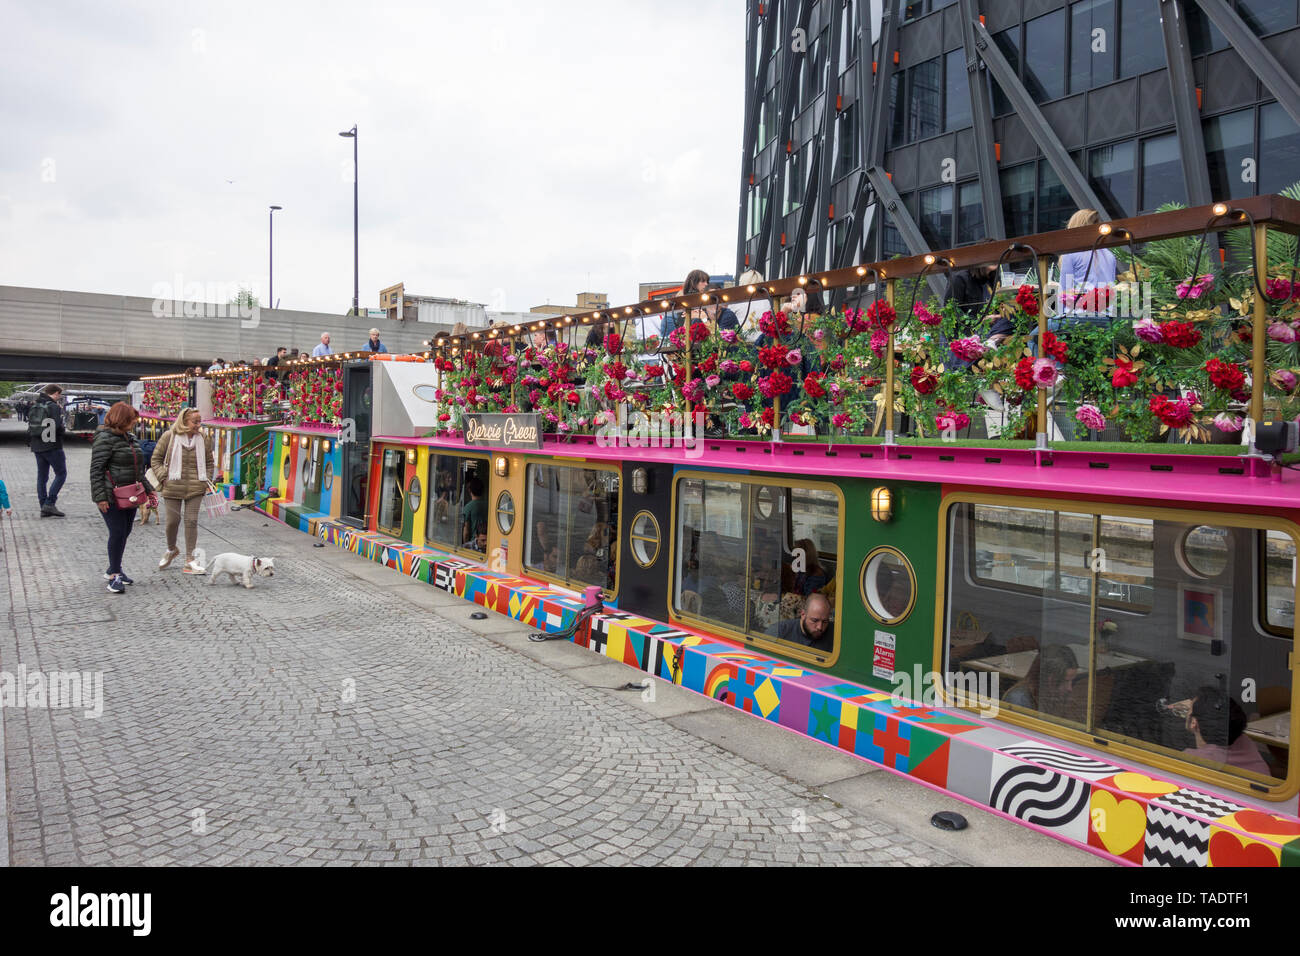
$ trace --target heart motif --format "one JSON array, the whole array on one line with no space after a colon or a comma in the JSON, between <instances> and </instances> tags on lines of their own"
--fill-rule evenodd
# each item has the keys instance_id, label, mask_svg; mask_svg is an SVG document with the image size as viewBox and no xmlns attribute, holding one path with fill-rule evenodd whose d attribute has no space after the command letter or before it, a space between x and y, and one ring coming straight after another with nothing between
<instances>
[{"instance_id":1,"label":"heart motif","mask_svg":"<svg viewBox=\"0 0 1300 956\"><path fill-rule=\"evenodd\" d=\"M1108 782L1118 789L1134 794L1156 796L1165 795L1181 789L1179 785L1165 781L1155 780L1146 775L1130 772L1122 772L1111 778Z\"/></svg>"},{"instance_id":2,"label":"heart motif","mask_svg":"<svg viewBox=\"0 0 1300 956\"><path fill-rule=\"evenodd\" d=\"M1267 835L1300 836L1300 821L1290 820L1259 811L1251 810L1242 810L1235 813L1235 825L1240 829L1256 835Z\"/></svg>"},{"instance_id":3,"label":"heart motif","mask_svg":"<svg viewBox=\"0 0 1300 956\"><path fill-rule=\"evenodd\" d=\"M1140 843L1145 835L1146 817L1145 806L1136 800L1117 799L1106 790L1094 790L1091 801L1090 828L1108 852L1116 856L1122 856Z\"/></svg>"},{"instance_id":4,"label":"heart motif","mask_svg":"<svg viewBox=\"0 0 1300 956\"><path fill-rule=\"evenodd\" d=\"M1253 841L1243 842L1237 834L1218 829L1211 837L1209 844L1209 855L1210 865L1216 867L1279 867L1279 851L1275 848Z\"/></svg>"}]
</instances>

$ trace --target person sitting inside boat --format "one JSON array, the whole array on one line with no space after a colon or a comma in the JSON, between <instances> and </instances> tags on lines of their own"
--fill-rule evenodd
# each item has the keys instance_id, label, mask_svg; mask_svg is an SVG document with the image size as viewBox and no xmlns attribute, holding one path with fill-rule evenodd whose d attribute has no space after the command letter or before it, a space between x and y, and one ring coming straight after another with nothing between
<instances>
[{"instance_id":1,"label":"person sitting inside boat","mask_svg":"<svg viewBox=\"0 0 1300 956\"><path fill-rule=\"evenodd\" d=\"M830 580L830 575L820 563L818 550L814 541L810 537L796 541L796 549L802 550L803 556L804 570L795 572L794 577L795 588L800 595L807 596L824 587Z\"/></svg>"},{"instance_id":2,"label":"person sitting inside boat","mask_svg":"<svg viewBox=\"0 0 1300 956\"><path fill-rule=\"evenodd\" d=\"M813 593L806 598L799 618L782 621L770 633L779 639L807 646L820 651L829 651L833 644L833 631L831 627L832 608L828 599L820 593Z\"/></svg>"},{"instance_id":3,"label":"person sitting inside boat","mask_svg":"<svg viewBox=\"0 0 1300 956\"><path fill-rule=\"evenodd\" d=\"M1195 737L1196 747L1184 749L1186 754L1268 776L1272 775L1256 744L1245 733L1248 721L1246 713L1239 703L1212 686L1201 686L1193 699L1172 704L1170 710L1185 716L1185 728Z\"/></svg>"},{"instance_id":4,"label":"person sitting inside boat","mask_svg":"<svg viewBox=\"0 0 1300 956\"><path fill-rule=\"evenodd\" d=\"M1041 651L1030 666L1024 678L1007 691L1002 700L1010 704L1043 713L1059 715L1064 713L1072 695L1074 682L1079 674L1078 660L1069 645L1058 644L1048 646Z\"/></svg>"},{"instance_id":5,"label":"person sitting inside boat","mask_svg":"<svg viewBox=\"0 0 1300 956\"><path fill-rule=\"evenodd\" d=\"M463 506L461 514L462 526L462 544L481 551L485 549L487 532L487 511L482 480L475 476L465 483L471 499Z\"/></svg>"}]
</instances>

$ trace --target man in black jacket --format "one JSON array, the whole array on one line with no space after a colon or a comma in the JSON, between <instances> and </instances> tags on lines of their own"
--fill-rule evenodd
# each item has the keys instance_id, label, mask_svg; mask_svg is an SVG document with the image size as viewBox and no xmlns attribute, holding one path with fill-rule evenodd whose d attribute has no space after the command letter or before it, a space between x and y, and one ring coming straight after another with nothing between
<instances>
[{"instance_id":1,"label":"man in black jacket","mask_svg":"<svg viewBox=\"0 0 1300 956\"><path fill-rule=\"evenodd\" d=\"M28 432L29 444L37 459L37 492L42 516L64 517L64 513L57 508L57 497L66 479L66 459L63 447L65 428L64 412L60 404L62 389L56 384L48 384L42 390L37 401L28 412ZM54 480L47 485L48 477L53 470Z\"/></svg>"}]
</instances>

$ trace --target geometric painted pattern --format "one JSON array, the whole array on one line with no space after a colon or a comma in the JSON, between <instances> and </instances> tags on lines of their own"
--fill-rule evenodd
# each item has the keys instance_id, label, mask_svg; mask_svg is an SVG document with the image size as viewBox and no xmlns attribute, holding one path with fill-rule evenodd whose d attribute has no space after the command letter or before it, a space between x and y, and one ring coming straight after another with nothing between
<instances>
[{"instance_id":1,"label":"geometric painted pattern","mask_svg":"<svg viewBox=\"0 0 1300 956\"><path fill-rule=\"evenodd\" d=\"M821 742L1120 863L1153 866L1186 865L1300 865L1300 820L1245 810L1236 803L1025 736L1019 729L959 712L892 699L891 694L803 668L715 636L678 627L606 606L582 622L570 638L578 645ZM573 627L584 605L581 595L533 579L492 571L471 561L372 532L362 532L312 512L320 539L542 631L553 633ZM261 492L258 509L294 527L309 528L301 512Z\"/></svg>"}]
</instances>

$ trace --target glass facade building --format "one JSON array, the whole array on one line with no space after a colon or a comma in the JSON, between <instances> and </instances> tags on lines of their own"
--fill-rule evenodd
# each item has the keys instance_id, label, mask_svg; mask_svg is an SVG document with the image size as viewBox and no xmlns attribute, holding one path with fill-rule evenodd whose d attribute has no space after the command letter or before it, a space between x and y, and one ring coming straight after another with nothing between
<instances>
[{"instance_id":1,"label":"glass facade building","mask_svg":"<svg viewBox=\"0 0 1300 956\"><path fill-rule=\"evenodd\" d=\"M1196 203L1276 192L1300 180L1300 103L1287 103L1285 90L1271 89L1254 51L1234 45L1194 0L887 0L889 24L878 0L749 0L747 12L747 92L736 272L754 267L766 277L799 274L912 252L895 222L905 212L930 248L944 248L1002 235L1013 237L1062 227L1080 203L1041 141L1053 136L1106 216L1117 218L1148 212L1167 202ZM1250 33L1285 76L1300 77L1300 1L1226 0L1233 27ZM984 30L1046 125L1018 113L978 50L978 29ZM878 165L903 203L897 215L883 214L864 172ZM987 149L997 188L988 190L980 180L980 148ZM982 22L967 32L962 12Z\"/></svg>"}]
</instances>

